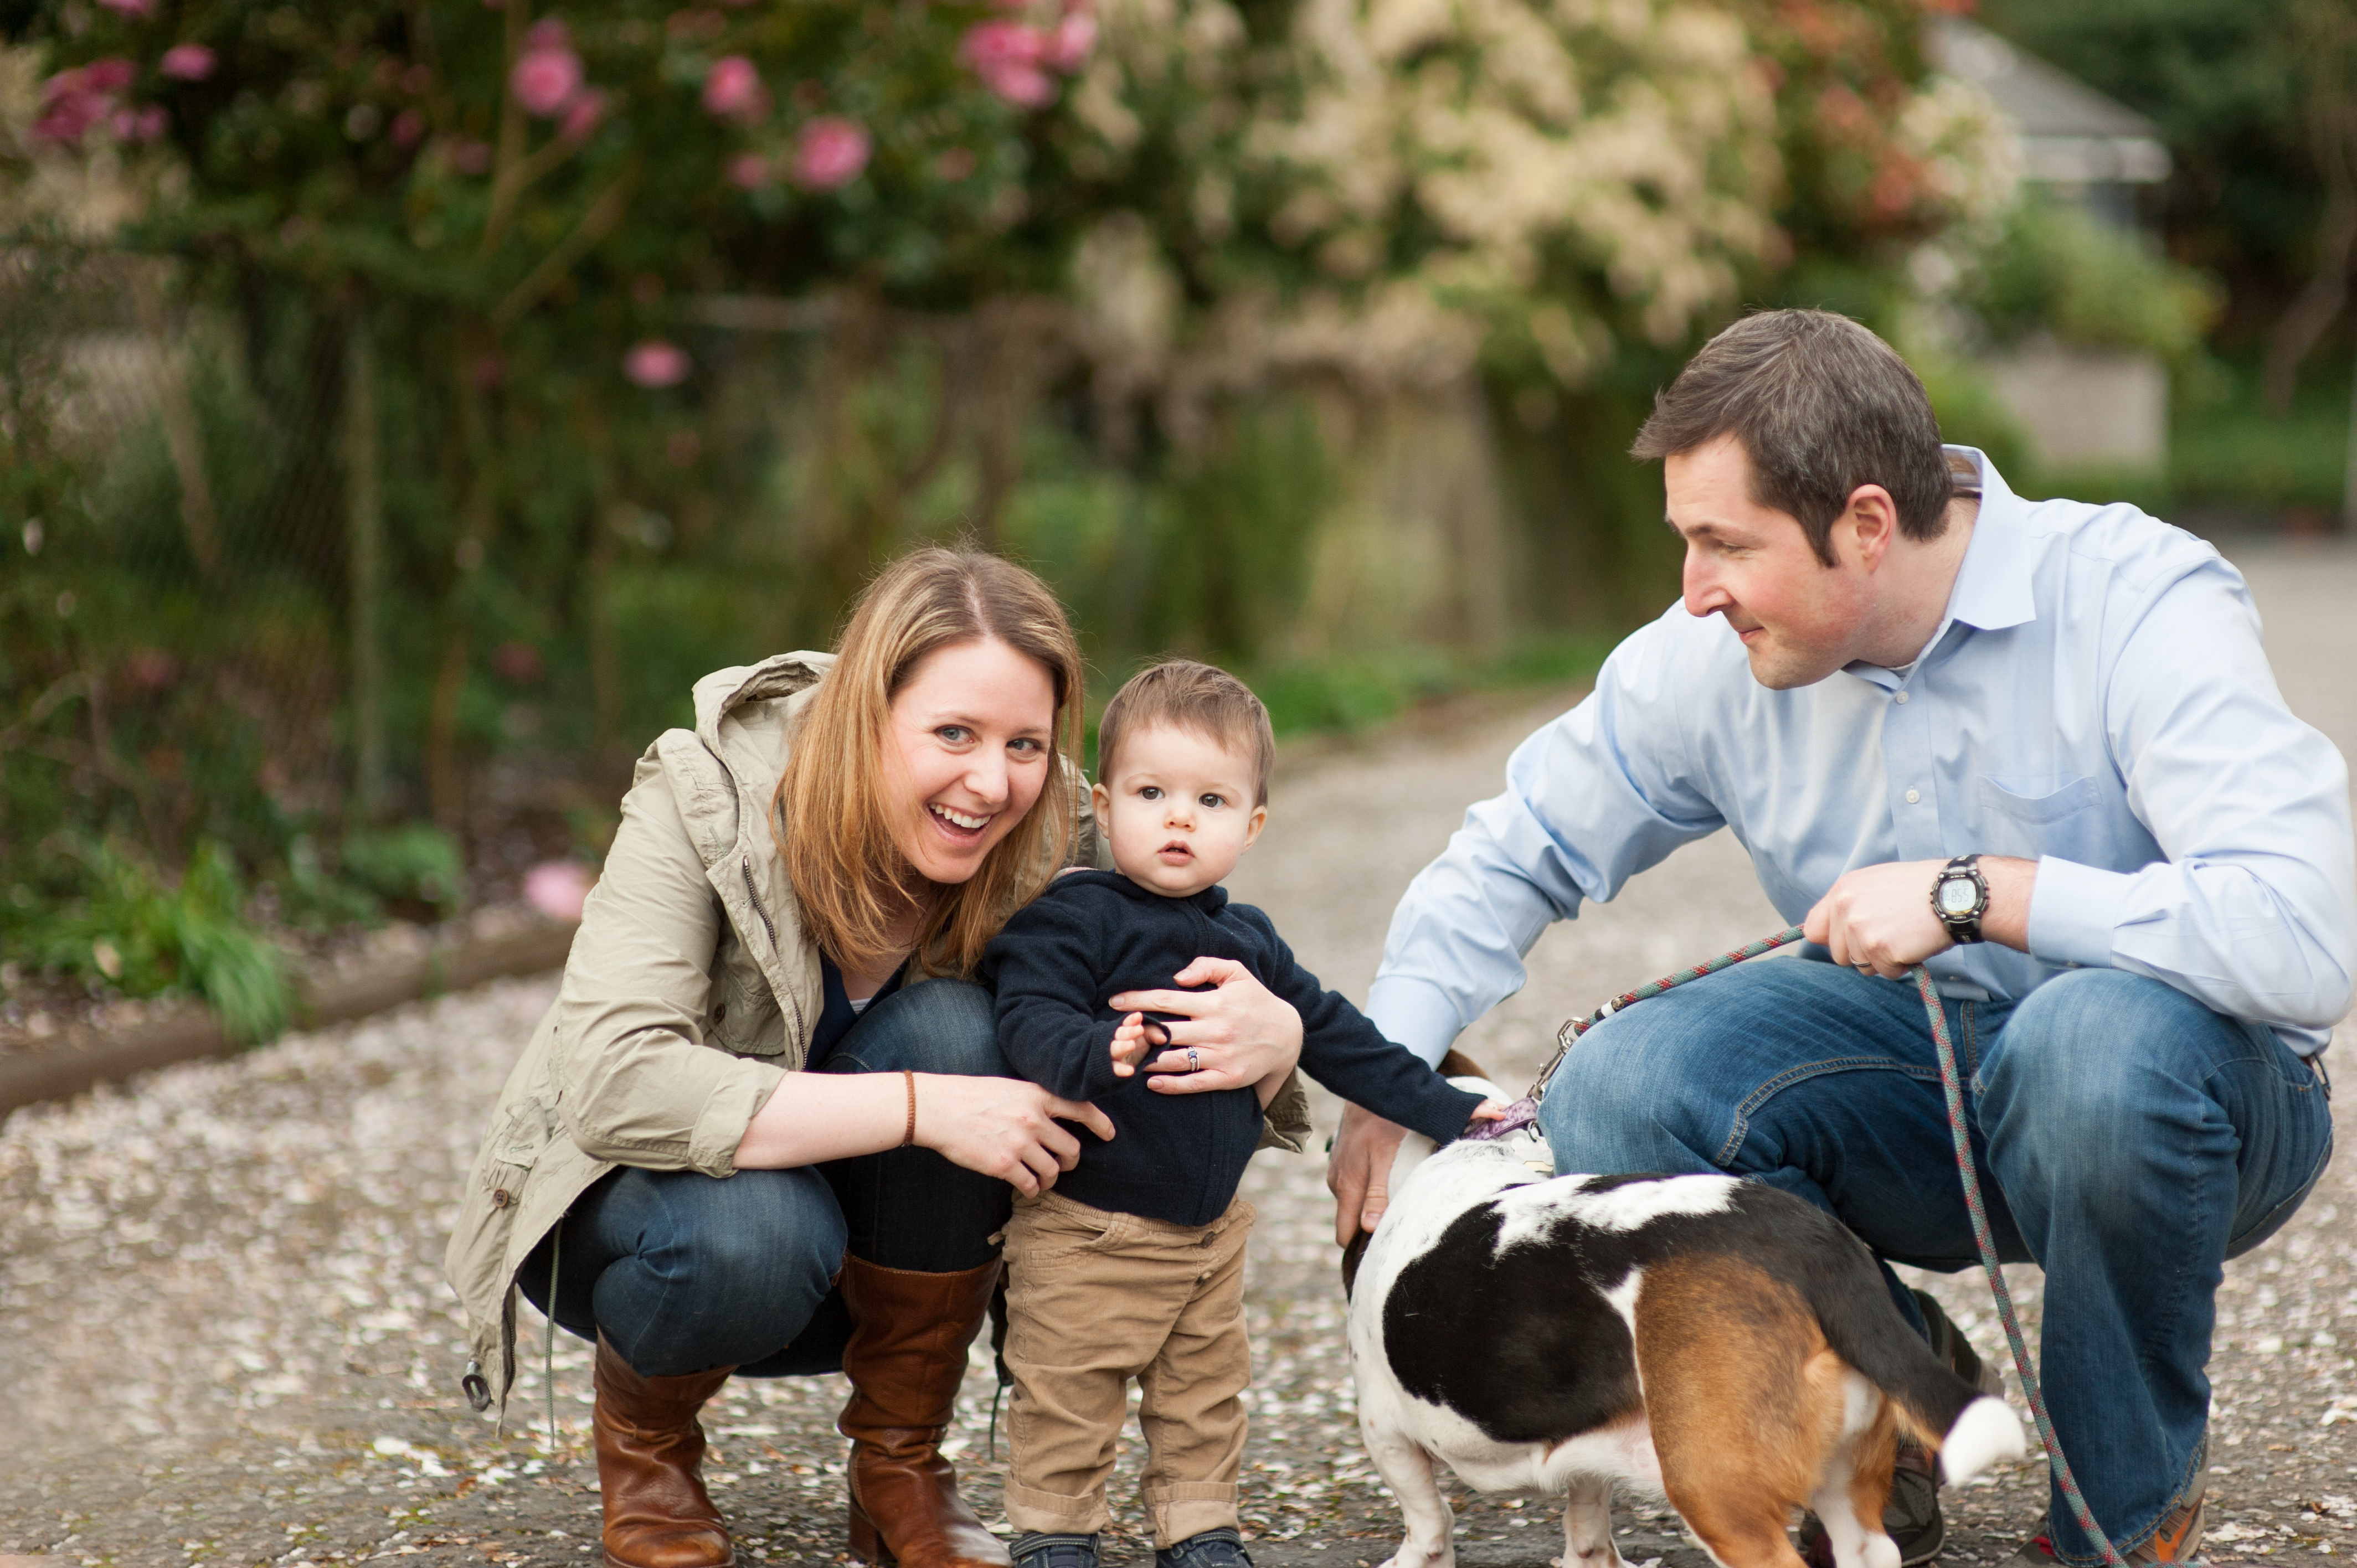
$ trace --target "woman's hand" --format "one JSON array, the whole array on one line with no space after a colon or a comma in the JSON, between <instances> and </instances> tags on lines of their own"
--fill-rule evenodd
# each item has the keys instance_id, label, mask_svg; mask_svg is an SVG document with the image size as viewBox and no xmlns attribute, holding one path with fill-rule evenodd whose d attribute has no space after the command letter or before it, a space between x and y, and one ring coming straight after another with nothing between
<instances>
[{"instance_id":1,"label":"woman's hand","mask_svg":"<svg viewBox=\"0 0 2357 1568\"><path fill-rule=\"evenodd\" d=\"M1200 956L1173 977L1177 986L1212 984L1211 991L1158 990L1128 992L1110 997L1110 1005L1123 1011L1178 1015L1178 1021L1155 1026L1168 1039L1168 1049L1146 1065L1151 1089L1163 1093L1192 1093L1254 1086L1273 1073L1289 1072L1297 1062L1302 1042L1301 1019L1293 1006L1266 989L1239 961Z\"/></svg>"},{"instance_id":2,"label":"woman's hand","mask_svg":"<svg viewBox=\"0 0 2357 1568\"><path fill-rule=\"evenodd\" d=\"M1092 1104L1064 1100L1023 1080L988 1077L919 1074L915 1142L969 1169L1005 1180L1028 1197L1046 1190L1076 1164L1082 1145L1072 1133L1057 1124L1059 1120L1079 1122L1101 1139L1115 1136L1111 1120Z\"/></svg>"},{"instance_id":3,"label":"woman's hand","mask_svg":"<svg viewBox=\"0 0 2357 1568\"><path fill-rule=\"evenodd\" d=\"M1078 1122L1103 1139L1114 1136L1112 1122L1092 1104L1065 1101L1023 1079L920 1073L914 1075L916 1117L913 1141L970 1169L1007 1181L1027 1196L1037 1196L1077 1163L1081 1144L1058 1120ZM734 1155L737 1168L795 1167L888 1151L900 1146L909 1128L909 1080L899 1071L835 1074L805 1071L788 1074L755 1116Z\"/></svg>"}]
</instances>

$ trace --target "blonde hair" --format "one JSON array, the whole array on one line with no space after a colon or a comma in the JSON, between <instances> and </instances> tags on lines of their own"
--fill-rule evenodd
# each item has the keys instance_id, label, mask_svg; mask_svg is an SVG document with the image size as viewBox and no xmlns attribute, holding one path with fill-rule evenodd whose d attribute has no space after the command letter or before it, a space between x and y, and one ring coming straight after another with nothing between
<instances>
[{"instance_id":1,"label":"blonde hair","mask_svg":"<svg viewBox=\"0 0 2357 1568\"><path fill-rule=\"evenodd\" d=\"M1100 717L1098 734L1098 774L1101 780L1111 780L1119 746L1129 733L1160 724L1187 730L1252 760L1256 806L1266 805L1275 751L1271 722L1264 703L1241 680L1213 666L1189 660L1168 660L1135 674L1114 696Z\"/></svg>"},{"instance_id":2,"label":"blonde hair","mask_svg":"<svg viewBox=\"0 0 2357 1568\"><path fill-rule=\"evenodd\" d=\"M1078 824L1075 749L1081 730L1083 674L1080 652L1067 618L1052 593L1030 571L970 548L917 550L887 566L859 596L838 646L836 663L820 682L801 716L773 798L770 822L809 932L836 962L866 968L900 951L892 931L899 899L924 903L928 886L900 851L894 832L906 802L893 799L886 769L892 701L925 657L952 643L997 639L1039 664L1052 678L1055 703L1047 779L1033 807L963 884L940 886L915 948L926 973L971 972L1006 918L1042 888L1069 854Z\"/></svg>"}]
</instances>

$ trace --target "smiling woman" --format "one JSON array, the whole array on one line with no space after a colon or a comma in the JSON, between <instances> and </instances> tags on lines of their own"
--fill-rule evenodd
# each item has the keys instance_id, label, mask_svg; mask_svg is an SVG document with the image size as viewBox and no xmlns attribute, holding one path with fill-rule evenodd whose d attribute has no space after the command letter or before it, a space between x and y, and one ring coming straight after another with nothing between
<instances>
[{"instance_id":1,"label":"smiling woman","mask_svg":"<svg viewBox=\"0 0 2357 1568\"><path fill-rule=\"evenodd\" d=\"M701 1484L699 1409L728 1377L847 1372L851 1550L866 1561L926 1568L1007 1563L1006 1552L961 1498L940 1443L1000 1264L995 1242L1016 1191L1039 1194L1077 1161L1080 1128L1111 1137L1103 1113L1012 1077L998 1047L990 997L966 976L1004 921L1067 864L1094 865L1101 850L1075 764L1082 667L1064 613L1037 577L994 556L937 548L894 563L861 596L836 654L794 653L709 675L695 687L696 727L665 734L640 762L603 876L587 901L559 997L509 1079L470 1177L447 1263L473 1330L468 1391L485 1407L512 1384L514 1288L561 1327L597 1343L595 1428L608 1564L625 1568L722 1568L734 1561L728 1532ZM1290 1069L1300 1029L1270 1028L1241 985L1206 994L1205 1015L1230 1043L1203 1048L1205 1082Z\"/></svg>"}]
</instances>

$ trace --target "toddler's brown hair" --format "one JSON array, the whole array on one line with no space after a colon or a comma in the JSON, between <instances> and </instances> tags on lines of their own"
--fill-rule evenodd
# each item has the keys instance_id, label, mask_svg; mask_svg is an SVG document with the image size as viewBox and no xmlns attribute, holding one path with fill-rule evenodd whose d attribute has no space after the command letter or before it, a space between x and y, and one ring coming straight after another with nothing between
<instances>
[{"instance_id":1,"label":"toddler's brown hair","mask_svg":"<svg viewBox=\"0 0 2357 1568\"><path fill-rule=\"evenodd\" d=\"M1121 687L1104 708L1098 725L1098 777L1109 779L1124 736L1158 724L1181 728L1250 757L1254 768L1254 807L1265 806L1275 761L1274 732L1265 704L1241 680L1213 666L1189 660L1168 660L1140 671Z\"/></svg>"}]
</instances>

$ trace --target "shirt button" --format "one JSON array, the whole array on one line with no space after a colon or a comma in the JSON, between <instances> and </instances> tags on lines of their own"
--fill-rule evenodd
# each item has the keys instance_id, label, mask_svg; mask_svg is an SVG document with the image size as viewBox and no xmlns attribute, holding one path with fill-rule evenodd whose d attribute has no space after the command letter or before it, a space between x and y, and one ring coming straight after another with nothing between
<instances>
[{"instance_id":1,"label":"shirt button","mask_svg":"<svg viewBox=\"0 0 2357 1568\"><path fill-rule=\"evenodd\" d=\"M503 1208L510 1206L512 1200L508 1191L503 1188L494 1189L491 1197L492 1206L496 1208Z\"/></svg>"},{"instance_id":2,"label":"shirt button","mask_svg":"<svg viewBox=\"0 0 2357 1568\"><path fill-rule=\"evenodd\" d=\"M1916 789L1910 789L1905 794L1904 798L1907 803L1912 804L1920 802L1920 792Z\"/></svg>"},{"instance_id":3,"label":"shirt button","mask_svg":"<svg viewBox=\"0 0 2357 1568\"><path fill-rule=\"evenodd\" d=\"M1895 702L1900 704L1905 704L1909 700L1910 693L1903 689L1895 693Z\"/></svg>"}]
</instances>

